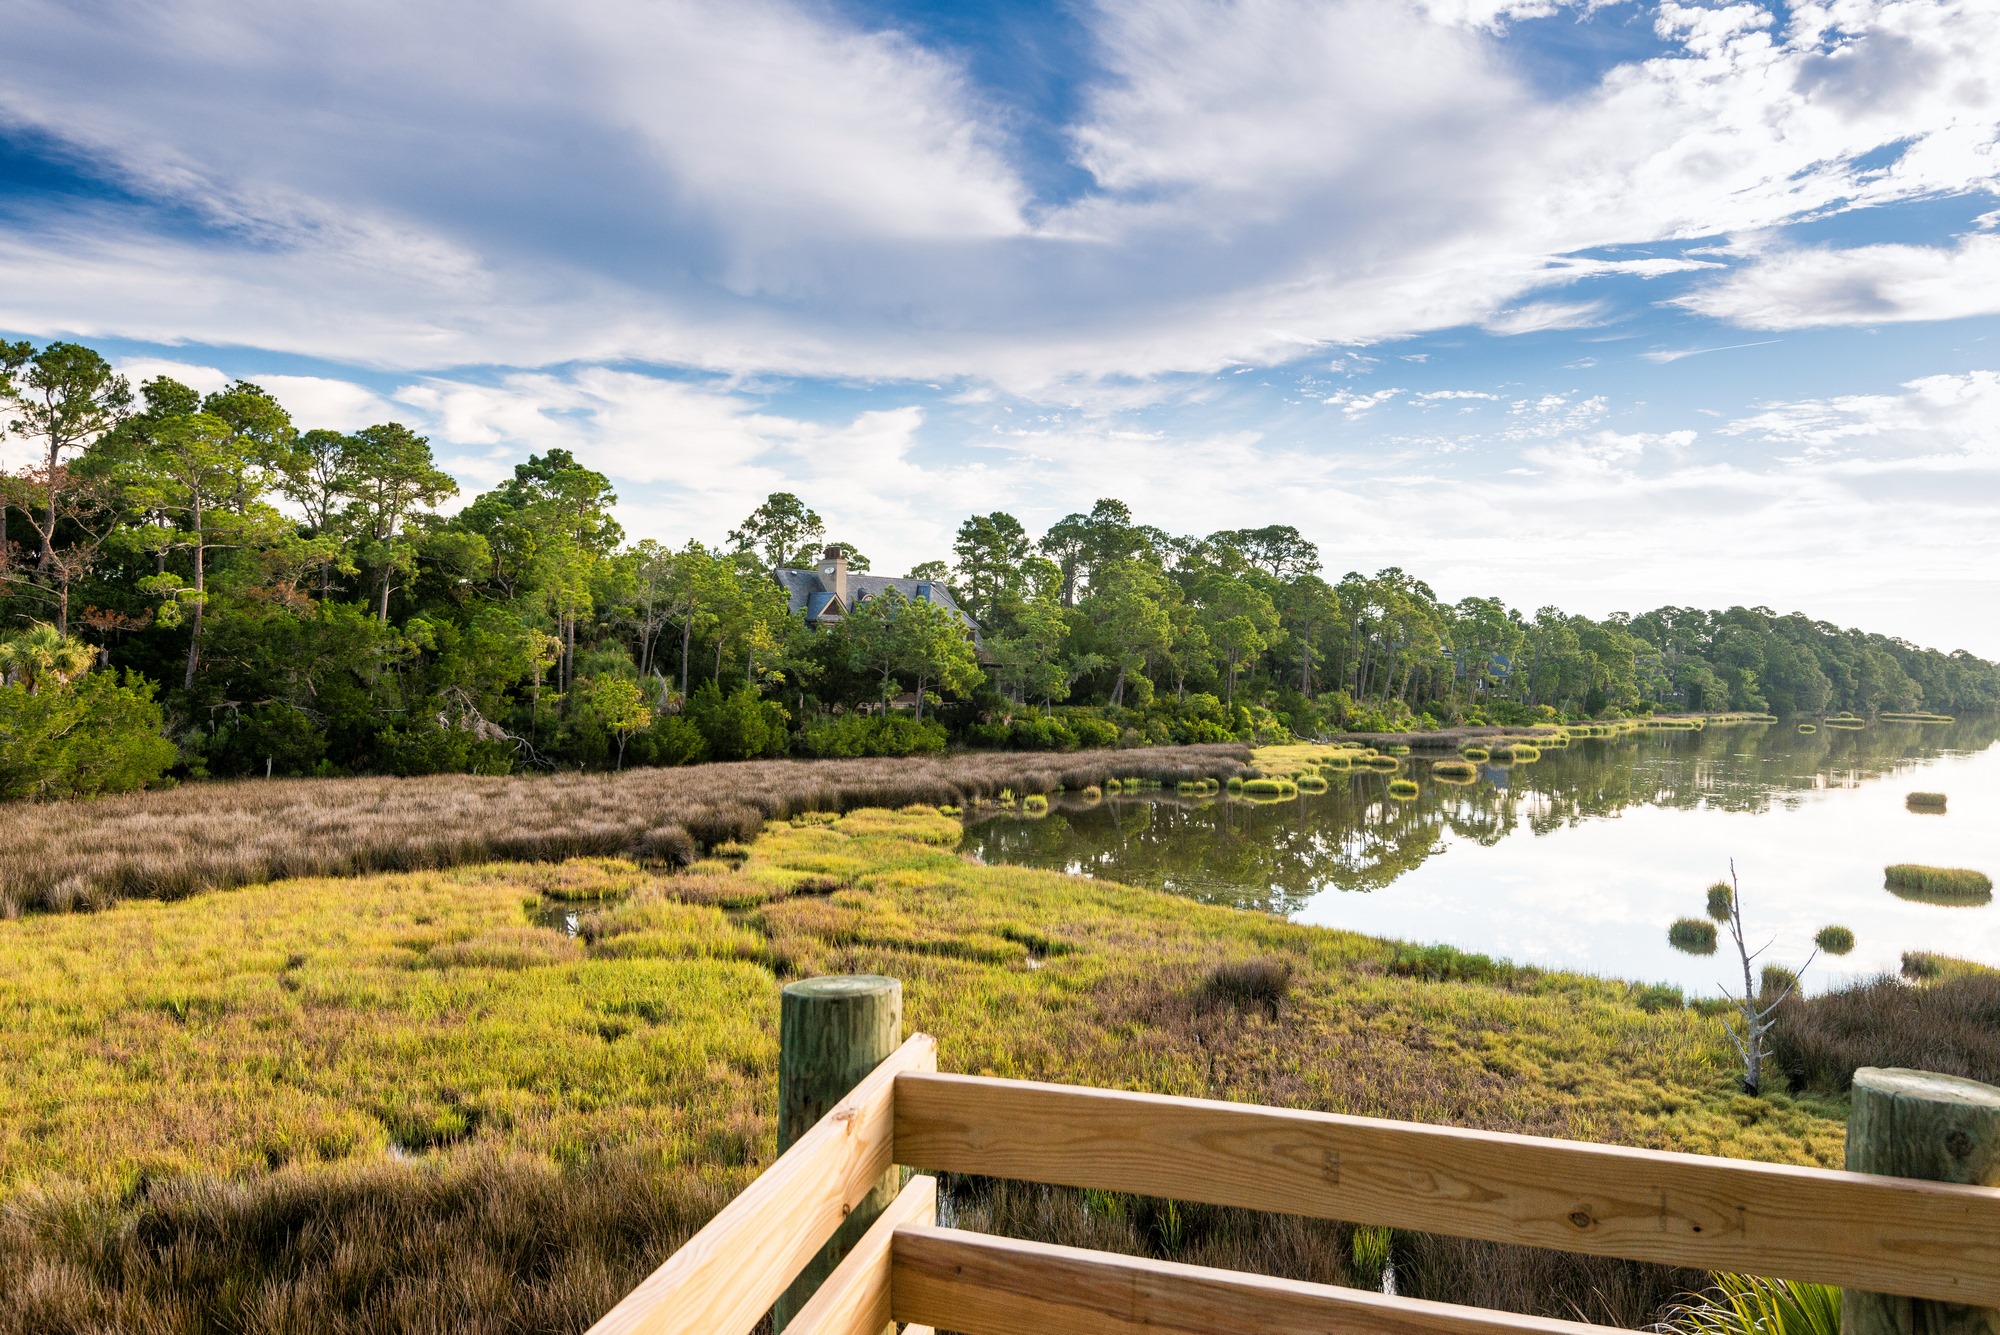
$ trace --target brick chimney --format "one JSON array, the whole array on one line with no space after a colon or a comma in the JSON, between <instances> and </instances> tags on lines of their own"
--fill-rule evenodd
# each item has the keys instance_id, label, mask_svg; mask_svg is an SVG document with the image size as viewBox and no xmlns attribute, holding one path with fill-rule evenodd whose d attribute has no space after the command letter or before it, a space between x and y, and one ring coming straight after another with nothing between
<instances>
[{"instance_id":1,"label":"brick chimney","mask_svg":"<svg viewBox=\"0 0 2000 1335\"><path fill-rule=\"evenodd\" d=\"M837 544L827 545L817 569L823 585L832 591L844 609L849 609L849 600L847 574L847 558L844 548Z\"/></svg>"}]
</instances>

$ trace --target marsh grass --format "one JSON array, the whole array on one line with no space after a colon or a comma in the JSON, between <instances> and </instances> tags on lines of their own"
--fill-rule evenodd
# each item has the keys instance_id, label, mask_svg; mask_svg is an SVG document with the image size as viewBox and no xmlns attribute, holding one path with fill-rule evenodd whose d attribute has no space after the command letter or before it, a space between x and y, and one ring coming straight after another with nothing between
<instances>
[{"instance_id":1,"label":"marsh grass","mask_svg":"<svg viewBox=\"0 0 2000 1335\"><path fill-rule=\"evenodd\" d=\"M1819 730L1817 725L1809 722L1805 722L1797 725L1797 732L1801 734L1816 734Z\"/></svg>"},{"instance_id":2,"label":"marsh grass","mask_svg":"<svg viewBox=\"0 0 2000 1335\"><path fill-rule=\"evenodd\" d=\"M1389 782L1387 790L1390 797L1399 800L1412 800L1418 797L1420 793L1420 788L1418 784L1411 780L1398 778Z\"/></svg>"},{"instance_id":3,"label":"marsh grass","mask_svg":"<svg viewBox=\"0 0 2000 1335\"><path fill-rule=\"evenodd\" d=\"M1946 814L1948 802L1947 794L1936 792L1912 792L1907 795L1905 804L1907 809L1913 812L1924 814Z\"/></svg>"},{"instance_id":4,"label":"marsh grass","mask_svg":"<svg viewBox=\"0 0 2000 1335\"><path fill-rule=\"evenodd\" d=\"M1855 938L1851 929L1838 925L1830 925L1821 929L1814 937L1815 944L1825 953L1832 956L1843 956L1851 953L1855 945Z\"/></svg>"},{"instance_id":5,"label":"marsh grass","mask_svg":"<svg viewBox=\"0 0 2000 1335\"><path fill-rule=\"evenodd\" d=\"M1841 1124L1814 1106L1732 1094L1730 1056L1710 1022L1629 984L1377 940L1052 871L972 864L955 854L959 822L916 805L769 821L742 858L703 858L676 874L602 858L581 869L498 863L405 874L289 882L0 923L0 1197L0 1332L576 1332L773 1156L777 993L784 978L876 971L903 979L907 1023L940 1036L942 1068L1837 1166ZM1081 1193L1034 1190L1016 1216L1038 1230L1129 1228L1136 1247L1248 1269L1335 1275L1346 1251L1340 1226L1159 1204L1090 1208ZM1443 1297L1496 1279L1491 1300L1535 1310L1593 1310L1599 1287L1643 1284L1623 1271L1509 1251L1410 1241L1408 1291ZM587 913L575 941L531 922L546 889L629 885ZM1215 1004L1215 980L1289 966L1281 1003Z\"/></svg>"},{"instance_id":6,"label":"marsh grass","mask_svg":"<svg viewBox=\"0 0 2000 1335\"><path fill-rule=\"evenodd\" d=\"M1714 921L1694 918L1680 918L1670 925L1667 935L1669 943L1677 950L1692 955L1710 955L1715 953L1717 948L1717 931Z\"/></svg>"},{"instance_id":7,"label":"marsh grass","mask_svg":"<svg viewBox=\"0 0 2000 1335\"><path fill-rule=\"evenodd\" d=\"M1728 881L1716 881L1707 888L1705 908L1708 917L1717 922L1726 922L1731 918L1735 900L1735 887Z\"/></svg>"},{"instance_id":8,"label":"marsh grass","mask_svg":"<svg viewBox=\"0 0 2000 1335\"><path fill-rule=\"evenodd\" d=\"M1893 893L1902 898L1920 902L1950 905L1978 905L1990 902L1992 895L1992 881L1986 874L1975 870L1931 867L1917 864L1896 864L1885 868L1885 886Z\"/></svg>"},{"instance_id":9,"label":"marsh grass","mask_svg":"<svg viewBox=\"0 0 2000 1335\"><path fill-rule=\"evenodd\" d=\"M1885 711L1878 714L1878 718L1887 721L1907 722L1929 724L1947 724L1956 722L1955 716L1924 712L1897 711L1893 712Z\"/></svg>"},{"instance_id":10,"label":"marsh grass","mask_svg":"<svg viewBox=\"0 0 2000 1335\"><path fill-rule=\"evenodd\" d=\"M1477 778L1477 766L1469 761L1461 760L1446 760L1431 763L1429 772L1434 779L1445 781L1468 781Z\"/></svg>"},{"instance_id":11,"label":"marsh grass","mask_svg":"<svg viewBox=\"0 0 2000 1335\"><path fill-rule=\"evenodd\" d=\"M1249 750L1236 744L1072 753L986 753L865 760L769 761L585 775L279 780L197 784L76 804L12 804L0 809L9 835L0 846L0 899L25 910L96 909L126 898L176 899L204 890L294 878L437 869L493 860L544 862L609 856L682 866L717 844L754 838L764 822L805 811L973 803L1009 790L1020 796L1100 785L1173 782L1234 777L1248 772Z\"/></svg>"},{"instance_id":12,"label":"marsh grass","mask_svg":"<svg viewBox=\"0 0 2000 1335\"><path fill-rule=\"evenodd\" d=\"M2000 1084L2000 972L1934 956L1918 957L1915 970L1906 955L1904 971L1929 979L1914 986L1886 976L1850 988L1809 998L1793 997L1782 1004L1773 1036L1774 1060L1795 1087L1824 1092L1846 1091L1858 1066L1911 1067Z\"/></svg>"},{"instance_id":13,"label":"marsh grass","mask_svg":"<svg viewBox=\"0 0 2000 1335\"><path fill-rule=\"evenodd\" d=\"M1462 757L1466 760L1475 762L1487 760L1491 757L1491 749L1481 746L1466 746L1461 752Z\"/></svg>"}]
</instances>

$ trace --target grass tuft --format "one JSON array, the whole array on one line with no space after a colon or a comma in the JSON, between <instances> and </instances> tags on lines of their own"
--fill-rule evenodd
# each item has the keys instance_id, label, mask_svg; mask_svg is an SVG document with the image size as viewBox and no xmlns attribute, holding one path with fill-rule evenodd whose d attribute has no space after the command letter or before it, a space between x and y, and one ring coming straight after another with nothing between
<instances>
[{"instance_id":1,"label":"grass tuft","mask_svg":"<svg viewBox=\"0 0 2000 1335\"><path fill-rule=\"evenodd\" d=\"M1388 785L1388 793L1390 797L1399 800L1412 800L1419 796L1420 790L1419 786L1416 782L1406 779L1394 779Z\"/></svg>"},{"instance_id":2,"label":"grass tuft","mask_svg":"<svg viewBox=\"0 0 2000 1335\"><path fill-rule=\"evenodd\" d=\"M1717 922L1727 921L1732 915L1735 891L1730 882L1718 881L1710 885L1706 892L1706 912L1708 917Z\"/></svg>"},{"instance_id":3,"label":"grass tuft","mask_svg":"<svg viewBox=\"0 0 2000 1335\"><path fill-rule=\"evenodd\" d=\"M1925 814L1945 814L1947 809L1947 795L1939 792L1910 792L1906 798L1906 808L1913 812Z\"/></svg>"},{"instance_id":4,"label":"grass tuft","mask_svg":"<svg viewBox=\"0 0 2000 1335\"><path fill-rule=\"evenodd\" d=\"M1667 935L1669 944L1683 953L1698 955L1714 954L1717 947L1717 933L1715 925L1712 921L1694 918L1680 918L1670 925Z\"/></svg>"},{"instance_id":5,"label":"grass tuft","mask_svg":"<svg viewBox=\"0 0 2000 1335\"><path fill-rule=\"evenodd\" d=\"M1491 756L1490 748L1475 745L1463 748L1461 754L1465 760L1476 762L1488 760Z\"/></svg>"},{"instance_id":6,"label":"grass tuft","mask_svg":"<svg viewBox=\"0 0 2000 1335\"><path fill-rule=\"evenodd\" d=\"M1834 956L1843 956L1851 953L1855 945L1855 938L1851 929L1838 925L1830 925L1821 929L1814 937L1815 944L1826 954Z\"/></svg>"},{"instance_id":7,"label":"grass tuft","mask_svg":"<svg viewBox=\"0 0 2000 1335\"><path fill-rule=\"evenodd\" d=\"M1916 864L1896 864L1885 868L1885 886L1893 893L1902 898L1919 902L1949 905L1973 905L1989 903L1992 897L1992 881L1987 875L1976 870L1932 867Z\"/></svg>"}]
</instances>

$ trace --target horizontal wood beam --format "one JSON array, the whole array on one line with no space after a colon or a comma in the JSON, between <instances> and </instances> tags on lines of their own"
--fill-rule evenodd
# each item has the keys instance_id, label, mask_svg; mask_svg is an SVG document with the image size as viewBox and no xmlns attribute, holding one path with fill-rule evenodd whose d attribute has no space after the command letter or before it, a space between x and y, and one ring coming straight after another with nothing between
<instances>
[{"instance_id":1,"label":"horizontal wood beam","mask_svg":"<svg viewBox=\"0 0 2000 1335\"><path fill-rule=\"evenodd\" d=\"M1644 1261L1785 1277L1988 1307L2000 1305L2000 1190L1250 1105L975 1077L914 1073L897 1079L894 1144L898 1161L914 1167L1195 1201Z\"/></svg>"},{"instance_id":2,"label":"horizontal wood beam","mask_svg":"<svg viewBox=\"0 0 2000 1335\"><path fill-rule=\"evenodd\" d=\"M895 1230L902 1225L930 1226L936 1219L937 1179L919 1174L911 1179L786 1326L786 1335L881 1335L891 1324L891 1244Z\"/></svg>"},{"instance_id":3,"label":"horizontal wood beam","mask_svg":"<svg viewBox=\"0 0 2000 1335\"><path fill-rule=\"evenodd\" d=\"M591 1328L589 1335L747 1335L804 1264L826 1243L846 1216L895 1162L892 1151L894 1081L903 1073L935 1070L937 1044L929 1035L913 1035L648 1278Z\"/></svg>"},{"instance_id":4,"label":"horizontal wood beam","mask_svg":"<svg viewBox=\"0 0 2000 1335\"><path fill-rule=\"evenodd\" d=\"M893 1311L898 1320L922 1322L968 1335L1159 1335L1164 1331L1190 1335L1324 1335L1331 1330L1346 1335L1615 1335L1612 1328L1383 1295L1365 1290L1341 1288L945 1229L905 1226L895 1233L892 1266Z\"/></svg>"}]
</instances>

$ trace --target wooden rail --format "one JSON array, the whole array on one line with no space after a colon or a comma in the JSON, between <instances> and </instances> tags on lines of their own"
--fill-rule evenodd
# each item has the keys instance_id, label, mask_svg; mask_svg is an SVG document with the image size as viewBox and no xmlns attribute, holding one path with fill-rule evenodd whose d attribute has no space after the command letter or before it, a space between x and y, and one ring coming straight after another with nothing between
<instances>
[{"instance_id":1,"label":"wooden rail","mask_svg":"<svg viewBox=\"0 0 2000 1335\"><path fill-rule=\"evenodd\" d=\"M946 1326L962 1335L1113 1335L1172 1332L1194 1335L1253 1332L1263 1335L1424 1335L1625 1335L1610 1328L1383 1295L1371 1292L936 1228L905 1226L894 1231L891 1277L895 1318Z\"/></svg>"},{"instance_id":2,"label":"wooden rail","mask_svg":"<svg viewBox=\"0 0 2000 1335\"><path fill-rule=\"evenodd\" d=\"M847 1215L895 1163L892 1151L894 1081L905 1072L935 1069L936 1040L919 1033L908 1040L686 1244L590 1329L589 1335L747 1335L807 1261L816 1255Z\"/></svg>"},{"instance_id":3,"label":"wooden rail","mask_svg":"<svg viewBox=\"0 0 2000 1335\"><path fill-rule=\"evenodd\" d=\"M831 1251L822 1252L846 1219L896 1165L1193 1201L1645 1261L1845 1285L1853 1313L1872 1313L1860 1335L1999 1327L2000 1289L2000 1187L1787 1166L1241 1104L935 1073L936 1043L920 1034L898 1047L700 1232L591 1329L591 1335L746 1335L797 1279L772 1319L788 1335L883 1335L904 1322L904 1335L1077 1335L1126 1332L1390 1335L1607 1335L1600 1327L936 1228L937 1181L915 1175L858 1238L869 1204ZM2000 1089L1923 1073L1863 1070L1897 1136L1914 1136L1906 1170L1992 1183L2000 1168L1980 1147L2000 1116Z\"/></svg>"},{"instance_id":4,"label":"wooden rail","mask_svg":"<svg viewBox=\"0 0 2000 1335\"><path fill-rule=\"evenodd\" d=\"M1086 1088L929 1073L904 1075L895 1082L895 1148L898 1161L916 1167L1250 1208L1652 1262L1762 1274L2000 1308L2000 1190L1321 1113Z\"/></svg>"}]
</instances>

